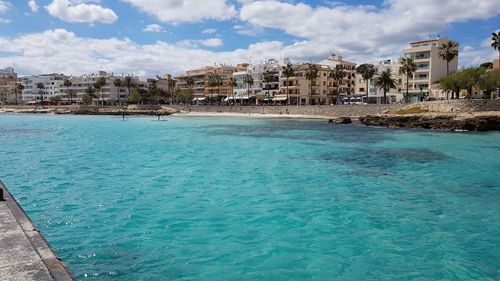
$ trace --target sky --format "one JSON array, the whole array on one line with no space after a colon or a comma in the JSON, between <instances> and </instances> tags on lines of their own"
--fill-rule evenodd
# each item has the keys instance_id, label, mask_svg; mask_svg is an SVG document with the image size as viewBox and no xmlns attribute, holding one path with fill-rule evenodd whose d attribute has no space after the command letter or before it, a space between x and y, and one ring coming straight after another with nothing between
<instances>
[{"instance_id":1,"label":"sky","mask_svg":"<svg viewBox=\"0 0 500 281\"><path fill-rule=\"evenodd\" d=\"M490 46L491 33L500 29L500 0L390 0L380 1L366 0L344 1L322 0L72 0L0 0L0 68L11 66L21 75L49 73L63 73L69 75L90 74L102 70L116 74L134 74L142 77L169 74L178 75L189 69L217 64L257 63L265 60L290 58L294 62L319 62L333 52L354 63L375 63L383 59L400 57L403 49L409 47L409 42L441 36L460 42L459 63L461 67L478 65L499 56Z\"/></svg>"}]
</instances>

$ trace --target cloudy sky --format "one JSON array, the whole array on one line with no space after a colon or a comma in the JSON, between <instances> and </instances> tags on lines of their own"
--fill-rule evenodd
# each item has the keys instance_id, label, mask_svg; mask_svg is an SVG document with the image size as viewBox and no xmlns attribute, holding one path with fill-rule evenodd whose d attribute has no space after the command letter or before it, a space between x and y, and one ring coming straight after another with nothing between
<instances>
[{"instance_id":1,"label":"cloudy sky","mask_svg":"<svg viewBox=\"0 0 500 281\"><path fill-rule=\"evenodd\" d=\"M218 63L234 64L244 62L257 62L271 58L281 59L287 57L295 61L318 61L333 52L357 63L375 62L381 59L400 56L402 48L408 46L408 42L437 36L448 37L460 42L460 66L476 65L490 60L497 55L489 45L490 34L500 28L500 0L390 0L380 1L366 0L344 1L322 0L74 0L0 0L0 69L11 65L21 75L56 72L76 75L104 70L116 73L132 73L142 76L170 73L179 74L187 69Z\"/></svg>"}]
</instances>

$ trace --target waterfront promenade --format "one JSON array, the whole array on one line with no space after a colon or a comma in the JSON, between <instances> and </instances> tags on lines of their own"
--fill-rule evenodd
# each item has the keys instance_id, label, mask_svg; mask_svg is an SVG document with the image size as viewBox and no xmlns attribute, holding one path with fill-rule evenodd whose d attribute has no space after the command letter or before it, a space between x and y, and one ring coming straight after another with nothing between
<instances>
[{"instance_id":1,"label":"waterfront promenade","mask_svg":"<svg viewBox=\"0 0 500 281\"><path fill-rule=\"evenodd\" d=\"M0 201L0 280L9 281L28 281L32 280L41 281L64 281L73 280L72 276L56 255L16 201L7 190L1 181L0 188L4 190L3 194L5 201Z\"/></svg>"}]
</instances>

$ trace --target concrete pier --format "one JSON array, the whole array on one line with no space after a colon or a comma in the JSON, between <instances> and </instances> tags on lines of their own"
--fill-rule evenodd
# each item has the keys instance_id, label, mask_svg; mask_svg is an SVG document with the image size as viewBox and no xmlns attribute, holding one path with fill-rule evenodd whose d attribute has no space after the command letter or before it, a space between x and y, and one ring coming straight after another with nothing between
<instances>
[{"instance_id":1,"label":"concrete pier","mask_svg":"<svg viewBox=\"0 0 500 281\"><path fill-rule=\"evenodd\" d=\"M67 281L74 280L73 276L62 263L58 257L34 225L21 207L13 197L2 182L0 180L0 189L3 189L5 201L0 201L0 280L9 281L28 281L32 280L41 281Z\"/></svg>"}]
</instances>

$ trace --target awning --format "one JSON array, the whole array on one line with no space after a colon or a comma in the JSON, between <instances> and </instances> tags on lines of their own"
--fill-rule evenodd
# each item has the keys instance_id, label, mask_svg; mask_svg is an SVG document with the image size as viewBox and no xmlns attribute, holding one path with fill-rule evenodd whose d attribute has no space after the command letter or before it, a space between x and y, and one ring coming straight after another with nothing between
<instances>
[{"instance_id":1,"label":"awning","mask_svg":"<svg viewBox=\"0 0 500 281\"><path fill-rule=\"evenodd\" d=\"M202 97L204 98L194 98L193 101L202 101L206 99L206 97Z\"/></svg>"},{"instance_id":2,"label":"awning","mask_svg":"<svg viewBox=\"0 0 500 281\"><path fill-rule=\"evenodd\" d=\"M287 100L287 96L285 95L280 95L276 96L271 100L276 101L283 101Z\"/></svg>"}]
</instances>

